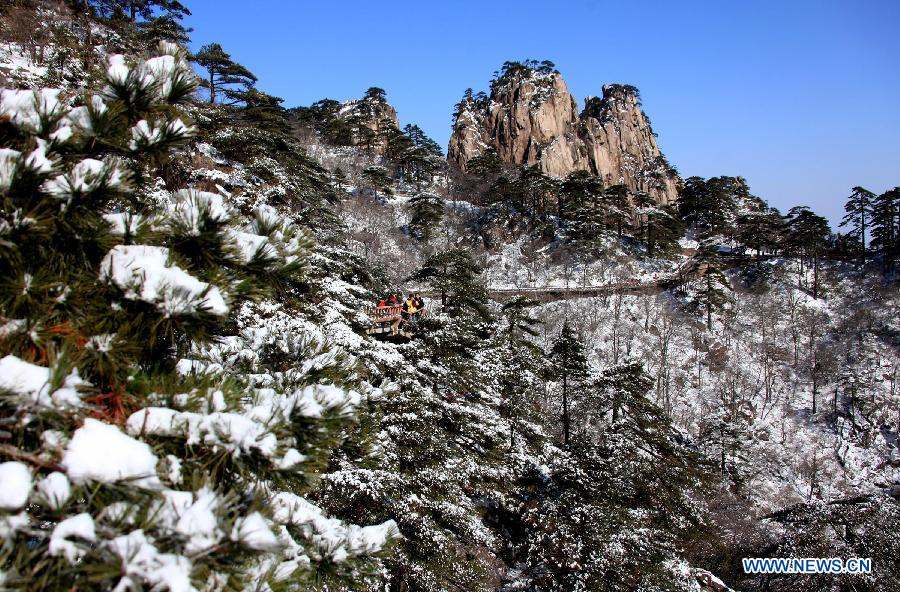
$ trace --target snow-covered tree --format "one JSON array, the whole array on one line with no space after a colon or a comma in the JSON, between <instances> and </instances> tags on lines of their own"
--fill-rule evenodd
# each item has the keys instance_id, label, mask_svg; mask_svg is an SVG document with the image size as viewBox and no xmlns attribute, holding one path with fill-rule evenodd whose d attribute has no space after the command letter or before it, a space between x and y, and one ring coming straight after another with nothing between
<instances>
[{"instance_id":1,"label":"snow-covered tree","mask_svg":"<svg viewBox=\"0 0 900 592\"><path fill-rule=\"evenodd\" d=\"M567 321L562 327L558 336L554 341L550 349L548 357L548 377L557 384L564 446L568 448L571 440L572 426L572 416L571 411L577 394L583 396L582 390L588 377L588 368L584 345L571 325Z\"/></svg>"},{"instance_id":2,"label":"snow-covered tree","mask_svg":"<svg viewBox=\"0 0 900 592\"><path fill-rule=\"evenodd\" d=\"M865 264L869 236L868 232L871 228L873 202L875 198L875 194L865 188L857 186L851 189L851 193L845 205L845 215L840 223L840 227L849 226L848 236L856 240L862 264Z\"/></svg>"},{"instance_id":3,"label":"snow-covered tree","mask_svg":"<svg viewBox=\"0 0 900 592\"><path fill-rule=\"evenodd\" d=\"M222 195L185 187L173 192L171 200L157 205L145 199L149 180L161 170L172 148L196 133L180 111L197 85L182 49L164 42L158 55L135 61L112 55L103 89L94 94L70 97L56 90L0 91L0 309L0 413L6 433L1 447L0 566L4 587L51 589L119 589L202 590L297 588L324 574L353 570L352 558L379 550L398 534L393 521L362 528L329 517L303 496L361 397L351 372L325 343L295 343L295 365L275 379L259 373L226 375L195 360L225 336L232 336L239 313L262 294L288 300L308 281L310 238L264 206L245 219L227 206Z\"/></svg>"},{"instance_id":4,"label":"snow-covered tree","mask_svg":"<svg viewBox=\"0 0 900 592\"><path fill-rule=\"evenodd\" d=\"M423 192L413 197L409 202L410 219L409 228L412 235L418 240L427 243L432 238L435 228L440 224L444 217L444 202L441 197L433 193Z\"/></svg>"}]
</instances>

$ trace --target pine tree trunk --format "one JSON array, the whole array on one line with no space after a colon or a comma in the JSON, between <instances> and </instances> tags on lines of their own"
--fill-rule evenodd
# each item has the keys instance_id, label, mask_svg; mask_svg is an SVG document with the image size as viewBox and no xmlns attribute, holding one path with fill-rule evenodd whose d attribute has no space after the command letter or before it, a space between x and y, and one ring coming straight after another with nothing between
<instances>
[{"instance_id":1,"label":"pine tree trunk","mask_svg":"<svg viewBox=\"0 0 900 592\"><path fill-rule=\"evenodd\" d=\"M815 252L813 260L813 298L818 299L818 277L819 261L818 252Z\"/></svg>"},{"instance_id":2,"label":"pine tree trunk","mask_svg":"<svg viewBox=\"0 0 900 592\"><path fill-rule=\"evenodd\" d=\"M613 393L612 414L612 422L614 426L618 420L619 404L618 393L617 391Z\"/></svg>"},{"instance_id":3,"label":"pine tree trunk","mask_svg":"<svg viewBox=\"0 0 900 592\"><path fill-rule=\"evenodd\" d=\"M567 449L569 447L570 437L569 417L567 393L567 373L563 375L563 398L562 402L563 408L563 415L562 415L564 431L564 444Z\"/></svg>"},{"instance_id":4,"label":"pine tree trunk","mask_svg":"<svg viewBox=\"0 0 900 592\"><path fill-rule=\"evenodd\" d=\"M725 444L724 423L720 428L720 434L721 442L720 440L721 448L721 472L724 479L726 472L726 455Z\"/></svg>"},{"instance_id":5,"label":"pine tree trunk","mask_svg":"<svg viewBox=\"0 0 900 592\"><path fill-rule=\"evenodd\" d=\"M866 242L865 238L866 234L866 222L865 215L864 211L860 214L861 221L860 226L861 230L860 234L861 252L861 262L864 267L866 263Z\"/></svg>"}]
</instances>

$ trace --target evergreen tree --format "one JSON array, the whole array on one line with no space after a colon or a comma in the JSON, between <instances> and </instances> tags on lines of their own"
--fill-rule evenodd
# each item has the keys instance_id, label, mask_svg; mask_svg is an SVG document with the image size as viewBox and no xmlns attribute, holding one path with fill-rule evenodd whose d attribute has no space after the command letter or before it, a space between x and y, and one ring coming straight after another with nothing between
<instances>
[{"instance_id":1,"label":"evergreen tree","mask_svg":"<svg viewBox=\"0 0 900 592\"><path fill-rule=\"evenodd\" d=\"M282 107L283 99L263 92L255 88L251 88L244 90L226 90L225 94L236 104L242 104L240 113L247 123L260 129L274 134L285 135L290 134L290 125L287 118L287 111Z\"/></svg>"},{"instance_id":2,"label":"evergreen tree","mask_svg":"<svg viewBox=\"0 0 900 592\"><path fill-rule=\"evenodd\" d=\"M602 197L605 208L605 216L608 227L615 229L618 237L622 238L624 229L633 217L633 207L631 201L630 191L626 185L618 184L609 187L604 190Z\"/></svg>"},{"instance_id":3,"label":"evergreen tree","mask_svg":"<svg viewBox=\"0 0 900 592\"><path fill-rule=\"evenodd\" d=\"M696 591L697 584L677 558L702 531L701 512L695 499L698 491L704 487L705 471L695 455L685 445L663 412L645 397L651 381L637 364L604 371L600 388L619 393L623 412L614 424L598 426L595 432L576 435L570 451L554 457L547 465L523 478L520 510L523 532L521 548L522 577L515 583L518 589L561 592L572 590L605 590L619 592L635 590Z\"/></svg>"},{"instance_id":4,"label":"evergreen tree","mask_svg":"<svg viewBox=\"0 0 900 592\"><path fill-rule=\"evenodd\" d=\"M530 166L522 167L518 181L516 194L518 197L516 205L532 220L544 216L558 195L559 185L557 181L542 172L537 164Z\"/></svg>"},{"instance_id":5,"label":"evergreen tree","mask_svg":"<svg viewBox=\"0 0 900 592\"><path fill-rule=\"evenodd\" d=\"M588 251L596 246L606 226L606 204L603 200L603 185L600 179L584 171L571 173L562 184L560 190L561 217L569 229L568 235L571 241L581 250Z\"/></svg>"},{"instance_id":6,"label":"evergreen tree","mask_svg":"<svg viewBox=\"0 0 900 592\"><path fill-rule=\"evenodd\" d=\"M418 125L413 124L409 124L403 127L403 132L413 143L416 147L421 149L426 156L442 157L443 153L439 145L422 130Z\"/></svg>"},{"instance_id":7,"label":"evergreen tree","mask_svg":"<svg viewBox=\"0 0 900 592\"><path fill-rule=\"evenodd\" d=\"M672 205L654 205L644 209L644 239L647 249L647 255L653 258L657 253L668 254L677 247L679 239L683 236L684 227L677 213L677 209Z\"/></svg>"},{"instance_id":8,"label":"evergreen tree","mask_svg":"<svg viewBox=\"0 0 900 592\"><path fill-rule=\"evenodd\" d=\"M175 44L162 43L159 55L133 63L112 55L103 92L66 102L56 91L1 91L0 105L0 227L5 228L0 248L0 319L18 319L28 329L0 339L0 412L5 430L0 456L3 586L19 589L199 589L203 587L306 586L366 548L378 549L397 534L393 522L363 529L330 519L304 497L359 397L336 355L314 373L294 372L270 388L258 388L258 382L218 372L186 372L183 365L225 335L233 337L240 310L263 294L286 299L306 285L311 242L304 233L264 206L242 221L220 195L185 187L172 193L172 203L158 209L141 199L171 149L196 133L179 112L197 85L183 52ZM301 526L312 522L329 525L327 540ZM295 347L301 366L310 349Z\"/></svg>"},{"instance_id":9,"label":"evergreen tree","mask_svg":"<svg viewBox=\"0 0 900 592\"><path fill-rule=\"evenodd\" d=\"M466 249L457 248L438 252L427 257L421 269L411 276L410 280L427 282L432 291L440 293L442 306L438 314L429 315L423 340L435 369L432 378L434 392L462 394L479 392L484 377L480 375L472 352L478 349L491 332L487 293L480 280L481 269Z\"/></svg>"},{"instance_id":10,"label":"evergreen tree","mask_svg":"<svg viewBox=\"0 0 900 592\"><path fill-rule=\"evenodd\" d=\"M342 105L339 101L326 98L318 101L307 107L299 107L288 109L289 113L301 123L314 129L319 133L326 143L337 146L349 146L353 144L353 130L349 118L338 116Z\"/></svg>"},{"instance_id":11,"label":"evergreen tree","mask_svg":"<svg viewBox=\"0 0 900 592\"><path fill-rule=\"evenodd\" d=\"M722 479L730 481L735 488L740 488L744 482L743 467L748 459L745 442L749 440L750 424L750 415L746 409L736 404L724 402L720 407L705 415L700 422L698 440L706 447L712 458L717 458Z\"/></svg>"},{"instance_id":12,"label":"evergreen tree","mask_svg":"<svg viewBox=\"0 0 900 592\"><path fill-rule=\"evenodd\" d=\"M588 376L587 358L584 349L584 345L572 328L567 320L563 325L559 335L554 341L548 354L548 377L560 384L561 416L563 431L563 443L566 448L570 447L571 437L571 417L570 412L575 394L581 390Z\"/></svg>"},{"instance_id":13,"label":"evergreen tree","mask_svg":"<svg viewBox=\"0 0 900 592\"><path fill-rule=\"evenodd\" d=\"M407 125L402 132L391 124L385 134L386 138L384 156L395 164L396 177L402 180L410 180L417 183L423 182L430 183L441 164L441 151L435 142L426 136L418 126Z\"/></svg>"},{"instance_id":14,"label":"evergreen tree","mask_svg":"<svg viewBox=\"0 0 900 592\"><path fill-rule=\"evenodd\" d=\"M373 191L382 193L388 196L393 195L392 184L392 180L387 170L383 167L377 165L366 167L362 173L362 177Z\"/></svg>"},{"instance_id":15,"label":"evergreen tree","mask_svg":"<svg viewBox=\"0 0 900 592\"><path fill-rule=\"evenodd\" d=\"M503 169L503 163L496 151L492 147L486 150L466 163L466 171L479 178L483 183L490 184L500 175Z\"/></svg>"},{"instance_id":16,"label":"evergreen tree","mask_svg":"<svg viewBox=\"0 0 900 592\"><path fill-rule=\"evenodd\" d=\"M886 274L890 274L896 267L897 262L900 258L900 187L896 187L874 198L872 202L871 223L871 246L876 255L881 262L882 268Z\"/></svg>"},{"instance_id":17,"label":"evergreen tree","mask_svg":"<svg viewBox=\"0 0 900 592\"><path fill-rule=\"evenodd\" d=\"M501 309L502 328L498 335L501 343L496 354L500 357L501 372L498 380L505 405L506 417L510 425L510 449L514 448L516 430L522 418L534 416L532 411L537 392L540 349L531 339L538 334L537 327L541 322L529 311L538 303L525 297L518 297L503 305Z\"/></svg>"},{"instance_id":18,"label":"evergreen tree","mask_svg":"<svg viewBox=\"0 0 900 592\"><path fill-rule=\"evenodd\" d=\"M687 225L696 227L703 237L724 233L729 227L731 217L738 199L749 197L749 190L743 178L722 176L705 180L699 177L688 178L679 194L678 206L680 216Z\"/></svg>"},{"instance_id":19,"label":"evergreen tree","mask_svg":"<svg viewBox=\"0 0 900 592\"><path fill-rule=\"evenodd\" d=\"M257 80L256 76L245 67L234 61L218 42L203 46L200 50L192 59L206 70L207 78L200 84L210 92L210 103L216 103L217 93L227 91L242 90L246 91L254 85Z\"/></svg>"},{"instance_id":20,"label":"evergreen tree","mask_svg":"<svg viewBox=\"0 0 900 592\"><path fill-rule=\"evenodd\" d=\"M440 293L442 306L453 316L465 315L486 319L490 316L487 309L487 294L484 286L478 282L482 269L472 258L471 254L463 248L455 248L428 256L421 269L408 278L415 281L426 281L434 291Z\"/></svg>"},{"instance_id":21,"label":"evergreen tree","mask_svg":"<svg viewBox=\"0 0 900 592\"><path fill-rule=\"evenodd\" d=\"M168 41L181 44L187 44L191 30L181 24L182 19L191 14L188 8L176 0L88 0L88 4L94 9L96 15L105 22L114 26L124 21L129 25L127 33L132 33L136 41L151 44L161 41Z\"/></svg>"},{"instance_id":22,"label":"evergreen tree","mask_svg":"<svg viewBox=\"0 0 900 592\"><path fill-rule=\"evenodd\" d=\"M819 264L821 256L829 244L830 234L830 229L826 219L815 214L807 206L797 206L789 210L786 220L786 243L791 251L800 256L801 264L801 275L803 271L803 265L804 259L813 269L813 280L812 293L814 298L818 298L819 280Z\"/></svg>"},{"instance_id":23,"label":"evergreen tree","mask_svg":"<svg viewBox=\"0 0 900 592\"><path fill-rule=\"evenodd\" d=\"M851 194L845 205L845 215L840 223L840 227L849 226L850 230L847 234L858 241L861 262L865 265L867 248L867 229L871 226L872 208L875 194L864 188L857 186L851 189Z\"/></svg>"},{"instance_id":24,"label":"evergreen tree","mask_svg":"<svg viewBox=\"0 0 900 592\"><path fill-rule=\"evenodd\" d=\"M695 257L698 267L694 282L695 286L690 308L695 311L701 311L705 314L707 329L712 331L712 315L723 308L730 300L730 282L722 271L716 245L710 242L701 243L699 251Z\"/></svg>"},{"instance_id":25,"label":"evergreen tree","mask_svg":"<svg viewBox=\"0 0 900 592\"><path fill-rule=\"evenodd\" d=\"M364 99L380 103L386 103L386 91L379 87L371 87L366 90L364 95Z\"/></svg>"},{"instance_id":26,"label":"evergreen tree","mask_svg":"<svg viewBox=\"0 0 900 592\"><path fill-rule=\"evenodd\" d=\"M776 209L768 209L764 211L742 214L736 221L737 230L734 236L737 240L755 251L757 255L770 254L775 253L782 242L782 237L784 230L784 221Z\"/></svg>"},{"instance_id":27,"label":"evergreen tree","mask_svg":"<svg viewBox=\"0 0 900 592\"><path fill-rule=\"evenodd\" d=\"M432 193L421 193L409 200L410 219L409 228L412 235L418 240L426 243L431 240L434 230L442 221L444 217L444 200L439 196Z\"/></svg>"},{"instance_id":28,"label":"evergreen tree","mask_svg":"<svg viewBox=\"0 0 900 592\"><path fill-rule=\"evenodd\" d=\"M796 505L773 513L764 518L778 524L778 537L774 544L767 544L761 557L852 557L871 558L871 574L812 574L800 577L785 578L772 575L755 576L753 583L759 588L779 592L815 592L826 589L851 589L863 592L878 592L896 589L900 571L896 558L900 550L900 543L895 535L900 525L900 504L895 497L882 493L834 500L830 502L816 501Z\"/></svg>"},{"instance_id":29,"label":"evergreen tree","mask_svg":"<svg viewBox=\"0 0 900 592\"><path fill-rule=\"evenodd\" d=\"M529 341L529 337L537 336L537 327L541 322L531 314L530 310L539 303L524 296L519 296L501 306L502 317L505 323L502 333L505 340L513 347L525 344L531 346L535 345Z\"/></svg>"}]
</instances>

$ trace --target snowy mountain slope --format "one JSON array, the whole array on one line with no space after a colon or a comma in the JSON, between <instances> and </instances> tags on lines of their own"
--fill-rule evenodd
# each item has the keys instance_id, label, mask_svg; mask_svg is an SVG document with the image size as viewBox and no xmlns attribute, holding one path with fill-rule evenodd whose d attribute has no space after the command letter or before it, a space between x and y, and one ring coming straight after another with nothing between
<instances>
[{"instance_id":1,"label":"snowy mountain slope","mask_svg":"<svg viewBox=\"0 0 900 592\"><path fill-rule=\"evenodd\" d=\"M823 548L844 555L876 552L883 569L867 590L891 581L892 542L875 534L899 522L888 501L861 505L863 516L831 515L831 501L866 495L897 481L897 290L840 264L823 264L822 298L808 296L809 274L792 259L772 260L768 291L744 289L742 274L732 271L730 299L707 328L691 306L701 285L651 295L574 299L516 310L498 302L478 302L486 311L456 305L465 298L479 299L479 282L493 287L590 285L658 277L678 267L700 245L686 239L669 259L648 258L640 246L609 233L596 246L602 257L566 257L564 235L532 241L527 232L486 251L478 224L486 209L459 198L446 201L434 239L420 241L410 231L413 199L424 191L445 194L452 179L439 174L429 183L395 182L376 188L365 169L392 165L386 157L269 129L240 107L211 106L193 99L182 107L184 120L197 134L173 146L163 164L147 162L134 195L104 216L116 235L110 253L141 247L141 266L110 264L96 274L123 292L102 310L112 318L136 300L178 319L208 309L217 318L215 339L187 339L161 353L165 368L140 367L128 380L134 401L103 392L89 400L100 420L76 413L59 429L19 442L36 455L12 457L1 447L3 483L16 483L0 496L0 530L18 559L1 554L3 585L27 587L22 568L38 551L61 583L107 562L106 582L163 589L494 590L718 590L718 577L751 590L784 589L742 576L736 554L810 553L820 532L760 518L798 503L823 521ZM486 270L473 278L455 277L448 307L429 301L431 315L420 338L401 346L367 337L364 309L389 290L409 288L407 278L443 252L471 252ZM66 324L45 332L25 314L0 324L0 346L25 358L3 359L1 391L59 402L80 400L88 386L71 368L50 365L38 338L58 339ZM37 65L17 44L4 44L14 85L36 87L51 77L72 94L93 75ZM109 353L143 347L136 339L126 349L113 333L65 333L72 348ZM208 216L229 220L211 233L225 241L222 269L209 270L195 260L217 255L216 245L178 250L205 231ZM566 374L575 352L560 341L565 322L587 350L584 375ZM88 481L103 491L112 510L89 520ZM303 262L301 278L282 276L260 261ZM63 447L71 456L69 477L47 465ZM119 447L122 466L96 467L108 447ZM178 227L180 240L164 239L158 229ZM141 505L160 511L156 519L133 513ZM97 42L98 62L106 66L105 45ZM842 521L844 538L831 532L834 520ZM161 249L180 253L171 263Z\"/></svg>"}]
</instances>

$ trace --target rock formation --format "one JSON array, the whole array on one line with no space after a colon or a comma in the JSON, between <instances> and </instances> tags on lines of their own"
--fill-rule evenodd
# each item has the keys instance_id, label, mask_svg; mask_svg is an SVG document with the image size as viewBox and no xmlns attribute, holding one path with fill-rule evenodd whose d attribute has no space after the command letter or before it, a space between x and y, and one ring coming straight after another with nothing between
<instances>
[{"instance_id":1,"label":"rock formation","mask_svg":"<svg viewBox=\"0 0 900 592\"><path fill-rule=\"evenodd\" d=\"M503 161L515 165L539 165L544 172L555 177L563 177L574 171L586 170L603 178L607 185L624 184L634 190L647 192L662 204L676 200L679 178L660 151L649 120L642 111L637 88L616 84L603 86L603 98L589 97L581 114L560 73L545 66L537 68L514 64L492 81L490 95L468 93L458 105L448 150L448 159L464 170L469 160L493 148Z\"/></svg>"},{"instance_id":2,"label":"rock formation","mask_svg":"<svg viewBox=\"0 0 900 592\"><path fill-rule=\"evenodd\" d=\"M362 99L348 101L342 104L336 116L343 119L351 126L350 140L352 145L365 147L380 155L384 153L388 132L399 127L399 120L395 109L387 102L384 91L378 88L370 88Z\"/></svg>"}]
</instances>

